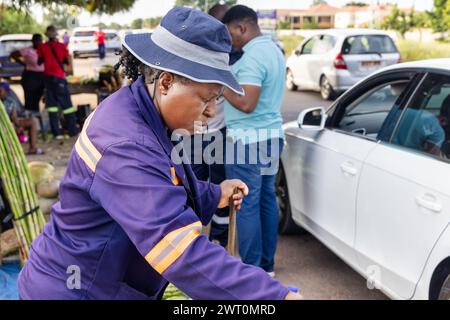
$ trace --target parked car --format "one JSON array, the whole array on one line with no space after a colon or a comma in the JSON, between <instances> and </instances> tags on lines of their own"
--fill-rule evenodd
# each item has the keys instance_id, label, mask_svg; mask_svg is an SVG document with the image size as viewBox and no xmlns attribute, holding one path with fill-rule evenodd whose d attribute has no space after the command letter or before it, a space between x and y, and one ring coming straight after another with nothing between
<instances>
[{"instance_id":1,"label":"parked car","mask_svg":"<svg viewBox=\"0 0 450 320\"><path fill-rule=\"evenodd\" d=\"M78 27L73 30L73 33L70 39L68 48L71 55L75 58L79 57L81 55L98 55L98 49L96 33L99 30L98 27Z\"/></svg>"},{"instance_id":2,"label":"parked car","mask_svg":"<svg viewBox=\"0 0 450 320\"><path fill-rule=\"evenodd\" d=\"M300 227L308 231L333 251L374 286L393 299L450 299L450 139L450 59L432 60L404 63L388 67L361 81L345 93L326 110L320 107L301 111L297 122L285 123L286 147L281 159L276 188L280 212L279 229L280 233L289 233Z\"/></svg>"},{"instance_id":3,"label":"parked car","mask_svg":"<svg viewBox=\"0 0 450 320\"><path fill-rule=\"evenodd\" d=\"M0 36L0 78L20 77L24 69L24 68L21 64L16 62L10 58L11 51L12 52L32 45L32 34L10 34L6 35Z\"/></svg>"},{"instance_id":4,"label":"parked car","mask_svg":"<svg viewBox=\"0 0 450 320\"><path fill-rule=\"evenodd\" d=\"M322 98L326 100L331 100L371 73L384 67L400 62L401 58L399 51L390 36L382 31L363 29L332 29L325 30L304 40L287 60L286 85L289 90L295 90L299 88L309 90L320 91Z\"/></svg>"},{"instance_id":5,"label":"parked car","mask_svg":"<svg viewBox=\"0 0 450 320\"><path fill-rule=\"evenodd\" d=\"M118 33L116 30L106 29L102 31L105 33L105 45L107 52L116 52L117 50L121 50L122 45L121 44L121 38L120 38Z\"/></svg>"}]
</instances>

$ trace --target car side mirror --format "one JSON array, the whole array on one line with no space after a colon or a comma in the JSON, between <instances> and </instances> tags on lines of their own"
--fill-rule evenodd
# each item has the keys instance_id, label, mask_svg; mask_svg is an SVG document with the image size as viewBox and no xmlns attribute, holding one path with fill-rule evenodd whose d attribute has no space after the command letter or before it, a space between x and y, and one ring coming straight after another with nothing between
<instances>
[{"instance_id":1,"label":"car side mirror","mask_svg":"<svg viewBox=\"0 0 450 320\"><path fill-rule=\"evenodd\" d=\"M301 50L297 49L295 49L294 54L297 56L301 55Z\"/></svg>"},{"instance_id":2,"label":"car side mirror","mask_svg":"<svg viewBox=\"0 0 450 320\"><path fill-rule=\"evenodd\" d=\"M324 130L327 117L327 115L324 107L317 107L315 108L311 108L303 110L299 115L297 120L299 127L304 130L311 131L319 131Z\"/></svg>"}]
</instances>

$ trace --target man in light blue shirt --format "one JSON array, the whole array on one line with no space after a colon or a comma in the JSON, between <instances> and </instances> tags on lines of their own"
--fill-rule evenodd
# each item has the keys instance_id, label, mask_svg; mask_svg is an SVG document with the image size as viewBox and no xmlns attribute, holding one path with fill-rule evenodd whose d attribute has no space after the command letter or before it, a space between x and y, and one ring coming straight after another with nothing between
<instances>
[{"instance_id":1,"label":"man in light blue shirt","mask_svg":"<svg viewBox=\"0 0 450 320\"><path fill-rule=\"evenodd\" d=\"M274 187L275 177L283 144L282 118L280 112L284 91L285 69L285 58L270 36L263 36L259 28L256 12L246 6L238 5L231 8L225 15L223 20L231 34L234 48L245 52L240 60L233 65L232 71L245 92L244 97L225 89L224 96L227 101L224 110L227 135L232 138L232 143L226 143L226 178L239 178L251 186L251 192L245 199L237 218L239 249L240 256L245 263L258 266L274 276L274 259L277 237L278 211Z\"/></svg>"}]
</instances>

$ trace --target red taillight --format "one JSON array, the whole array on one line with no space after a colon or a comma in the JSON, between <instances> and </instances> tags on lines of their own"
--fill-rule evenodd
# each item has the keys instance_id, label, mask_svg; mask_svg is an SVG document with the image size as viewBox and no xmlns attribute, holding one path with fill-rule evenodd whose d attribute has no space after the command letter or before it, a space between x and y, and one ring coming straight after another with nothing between
<instances>
[{"instance_id":1,"label":"red taillight","mask_svg":"<svg viewBox=\"0 0 450 320\"><path fill-rule=\"evenodd\" d=\"M347 66L345 62L341 53L339 53L336 57L334 61L334 67L337 69L347 69Z\"/></svg>"}]
</instances>

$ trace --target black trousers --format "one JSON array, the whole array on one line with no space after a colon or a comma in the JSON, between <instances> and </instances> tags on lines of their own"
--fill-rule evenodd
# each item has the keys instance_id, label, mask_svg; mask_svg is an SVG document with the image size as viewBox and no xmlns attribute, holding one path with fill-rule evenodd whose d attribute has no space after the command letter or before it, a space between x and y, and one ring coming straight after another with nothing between
<instances>
[{"instance_id":1,"label":"black trousers","mask_svg":"<svg viewBox=\"0 0 450 320\"><path fill-rule=\"evenodd\" d=\"M21 84L23 88L24 92L25 104L25 109L31 111L35 112L39 112L39 105L40 101L43 96L45 87L44 76L43 72L38 72L25 70L22 75Z\"/></svg>"}]
</instances>

